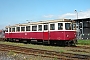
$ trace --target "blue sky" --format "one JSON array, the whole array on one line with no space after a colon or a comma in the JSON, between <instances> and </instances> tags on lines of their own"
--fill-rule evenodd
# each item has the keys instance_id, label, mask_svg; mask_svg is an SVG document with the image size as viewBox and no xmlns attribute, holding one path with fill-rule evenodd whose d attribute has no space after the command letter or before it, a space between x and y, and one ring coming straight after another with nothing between
<instances>
[{"instance_id":1,"label":"blue sky","mask_svg":"<svg viewBox=\"0 0 90 60\"><path fill-rule=\"evenodd\" d=\"M57 19L66 18L70 18L75 19L76 17L76 15L74 11L76 9L78 11L79 15L80 18L84 17L87 18L85 17L90 17L90 0L0 0L0 21L1 21L0 25L0 29L2 29L6 27L4 26L11 25L20 23L24 23L28 22L25 20L32 21L30 20L35 21L40 21L44 20Z\"/></svg>"}]
</instances>

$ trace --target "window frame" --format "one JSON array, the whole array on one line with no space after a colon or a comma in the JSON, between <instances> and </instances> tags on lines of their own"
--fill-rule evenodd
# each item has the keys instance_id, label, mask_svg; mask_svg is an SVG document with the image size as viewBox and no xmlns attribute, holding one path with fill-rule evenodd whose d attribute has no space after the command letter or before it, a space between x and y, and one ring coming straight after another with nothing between
<instances>
[{"instance_id":1,"label":"window frame","mask_svg":"<svg viewBox=\"0 0 90 60\"><path fill-rule=\"evenodd\" d=\"M39 24L38 27L38 31L42 31L43 31L43 25ZM42 27L41 30L39 30L39 26L41 26Z\"/></svg>"},{"instance_id":2,"label":"window frame","mask_svg":"<svg viewBox=\"0 0 90 60\"><path fill-rule=\"evenodd\" d=\"M12 32L13 32L16 32L15 31L15 27L14 27L12 27ZM14 31L13 30L13 28L14 28Z\"/></svg>"},{"instance_id":3,"label":"window frame","mask_svg":"<svg viewBox=\"0 0 90 60\"><path fill-rule=\"evenodd\" d=\"M10 27L9 27L9 31L10 33L12 28Z\"/></svg>"},{"instance_id":4,"label":"window frame","mask_svg":"<svg viewBox=\"0 0 90 60\"><path fill-rule=\"evenodd\" d=\"M49 24L44 24L43 27L44 32L45 31L49 30ZM47 25L47 29L44 28L45 25Z\"/></svg>"},{"instance_id":5,"label":"window frame","mask_svg":"<svg viewBox=\"0 0 90 60\"><path fill-rule=\"evenodd\" d=\"M49 25L50 29L49 27L50 30L55 30L55 23L50 23ZM51 25L54 24L54 28L51 28Z\"/></svg>"},{"instance_id":6,"label":"window frame","mask_svg":"<svg viewBox=\"0 0 90 60\"><path fill-rule=\"evenodd\" d=\"M26 31L31 31L31 28L33 26L27 25L26 27ZM27 30L27 27L31 27L29 28L30 30Z\"/></svg>"},{"instance_id":7,"label":"window frame","mask_svg":"<svg viewBox=\"0 0 90 60\"><path fill-rule=\"evenodd\" d=\"M37 25L33 25L32 26L32 31L37 31ZM34 28L36 26L36 30L33 30L33 26Z\"/></svg>"},{"instance_id":8,"label":"window frame","mask_svg":"<svg viewBox=\"0 0 90 60\"><path fill-rule=\"evenodd\" d=\"M5 32L9 32L8 28L5 28Z\"/></svg>"},{"instance_id":9,"label":"window frame","mask_svg":"<svg viewBox=\"0 0 90 60\"><path fill-rule=\"evenodd\" d=\"M76 30L76 23L72 23L72 30Z\"/></svg>"},{"instance_id":10,"label":"window frame","mask_svg":"<svg viewBox=\"0 0 90 60\"><path fill-rule=\"evenodd\" d=\"M64 22L58 22L57 24L58 28L56 29L60 30L63 30L64 28ZM60 25L60 29L59 28L59 24L62 24L62 29L61 28L61 27Z\"/></svg>"},{"instance_id":11,"label":"window frame","mask_svg":"<svg viewBox=\"0 0 90 60\"><path fill-rule=\"evenodd\" d=\"M17 26L16 29L16 33L17 32L20 32L20 26ZM19 29L19 31L17 29L18 27Z\"/></svg>"},{"instance_id":12,"label":"window frame","mask_svg":"<svg viewBox=\"0 0 90 60\"><path fill-rule=\"evenodd\" d=\"M19 28L21 28L21 32L24 32L25 30L25 26L22 26ZM24 27L24 30L22 30L23 27Z\"/></svg>"},{"instance_id":13,"label":"window frame","mask_svg":"<svg viewBox=\"0 0 90 60\"><path fill-rule=\"evenodd\" d=\"M65 30L72 30L72 23L70 22L65 22ZM69 29L66 29L66 24L70 24Z\"/></svg>"}]
</instances>

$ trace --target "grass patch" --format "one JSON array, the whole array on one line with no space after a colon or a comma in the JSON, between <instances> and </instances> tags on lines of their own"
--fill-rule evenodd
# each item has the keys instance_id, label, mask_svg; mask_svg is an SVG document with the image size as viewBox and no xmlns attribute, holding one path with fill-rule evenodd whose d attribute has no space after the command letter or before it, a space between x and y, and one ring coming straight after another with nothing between
<instances>
[{"instance_id":1,"label":"grass patch","mask_svg":"<svg viewBox=\"0 0 90 60\"><path fill-rule=\"evenodd\" d=\"M8 42L4 42L0 41L0 44L3 44L16 46L24 47L37 49L47 50L52 51L56 51L61 53L66 52L62 50L65 50L65 47L55 46L47 46L43 45L31 44L26 44L20 43Z\"/></svg>"},{"instance_id":2,"label":"grass patch","mask_svg":"<svg viewBox=\"0 0 90 60\"><path fill-rule=\"evenodd\" d=\"M16 53L15 52L11 50L11 51L8 52L8 55L11 56L16 56L18 54Z\"/></svg>"},{"instance_id":3,"label":"grass patch","mask_svg":"<svg viewBox=\"0 0 90 60\"><path fill-rule=\"evenodd\" d=\"M77 40L78 44L81 45L90 45L90 40Z\"/></svg>"},{"instance_id":4,"label":"grass patch","mask_svg":"<svg viewBox=\"0 0 90 60\"><path fill-rule=\"evenodd\" d=\"M60 50L60 53L64 53L64 50Z\"/></svg>"}]
</instances>

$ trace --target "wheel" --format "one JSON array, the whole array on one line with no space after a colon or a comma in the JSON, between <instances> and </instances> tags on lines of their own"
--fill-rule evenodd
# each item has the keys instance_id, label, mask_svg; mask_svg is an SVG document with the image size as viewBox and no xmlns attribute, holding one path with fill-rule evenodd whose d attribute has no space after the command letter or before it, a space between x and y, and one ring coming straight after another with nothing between
<instances>
[{"instance_id":1,"label":"wheel","mask_svg":"<svg viewBox=\"0 0 90 60\"><path fill-rule=\"evenodd\" d=\"M72 46L71 45L70 41L68 41L67 44L68 47Z\"/></svg>"},{"instance_id":2,"label":"wheel","mask_svg":"<svg viewBox=\"0 0 90 60\"><path fill-rule=\"evenodd\" d=\"M50 41L50 45L54 45L54 41Z\"/></svg>"}]
</instances>

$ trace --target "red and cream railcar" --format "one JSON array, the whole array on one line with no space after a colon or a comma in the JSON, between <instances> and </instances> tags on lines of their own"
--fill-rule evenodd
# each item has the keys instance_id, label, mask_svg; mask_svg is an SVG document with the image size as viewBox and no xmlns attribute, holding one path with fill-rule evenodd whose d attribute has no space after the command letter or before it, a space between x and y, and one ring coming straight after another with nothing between
<instances>
[{"instance_id":1,"label":"red and cream railcar","mask_svg":"<svg viewBox=\"0 0 90 60\"><path fill-rule=\"evenodd\" d=\"M70 21L72 20L66 19L59 19L55 20L51 20L45 21L34 22L28 23L18 24L11 26L7 26L6 28L5 37L9 40L13 40L26 41L30 41L28 42L34 41L46 43L51 44L66 44L70 45L71 44L75 44L76 38L76 32L75 28L76 30L75 26L76 28L75 22Z\"/></svg>"}]
</instances>

